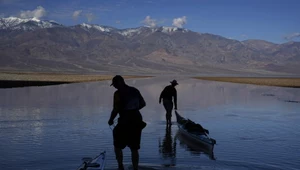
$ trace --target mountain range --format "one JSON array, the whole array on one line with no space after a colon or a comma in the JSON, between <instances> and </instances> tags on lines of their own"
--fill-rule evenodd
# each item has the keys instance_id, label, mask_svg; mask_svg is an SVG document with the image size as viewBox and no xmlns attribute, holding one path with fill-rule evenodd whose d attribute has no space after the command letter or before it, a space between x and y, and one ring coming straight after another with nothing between
<instances>
[{"instance_id":1,"label":"mountain range","mask_svg":"<svg viewBox=\"0 0 300 170\"><path fill-rule=\"evenodd\" d=\"M239 41L207 33L199 33L186 29L174 27L142 27L123 29L119 29L112 27L85 23L72 26L65 26L54 21L43 21L35 18L29 19L22 19L14 17L0 19L0 69L4 71L26 71L49 72L106 73L139 74L204 74L215 75L238 74L247 75L252 74L273 75L300 74L300 42L290 42L281 44L277 44L261 40L253 40Z\"/></svg>"}]
</instances>

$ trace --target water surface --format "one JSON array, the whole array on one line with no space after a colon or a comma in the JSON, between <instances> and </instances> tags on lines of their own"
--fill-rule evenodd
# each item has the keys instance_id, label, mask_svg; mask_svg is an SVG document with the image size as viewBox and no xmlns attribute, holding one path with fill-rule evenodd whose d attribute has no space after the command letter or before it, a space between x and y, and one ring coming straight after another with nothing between
<instances>
[{"instance_id":1,"label":"water surface","mask_svg":"<svg viewBox=\"0 0 300 170\"><path fill-rule=\"evenodd\" d=\"M223 169L229 170L278 169L290 170L299 169L300 165L299 153L300 147L300 89L250 85L197 80L183 77L156 77L158 78L137 79L125 80L128 84L137 87L145 98L147 105L142 111L143 117L148 124L143 132L140 154L140 164L143 169ZM68 84L52 86L18 88L8 89L0 89L0 169L13 170L19 169L42 170L58 170L75 169L80 165L82 157L92 157L105 150L107 154L107 169L116 169L117 165L114 156L112 141L112 132L107 123L111 111L114 88L109 86L110 81ZM201 124L210 131L210 136L217 140L217 144L214 149L215 160L211 160L209 156L197 148L192 147L183 139L178 137L178 131L174 114L172 118L173 124L170 130L166 129L165 122L165 115L163 106L158 104L158 98L161 91L174 78L180 83L176 86L178 93L178 110L183 116ZM130 167L130 151L127 147L124 151L124 163Z\"/></svg>"}]
</instances>

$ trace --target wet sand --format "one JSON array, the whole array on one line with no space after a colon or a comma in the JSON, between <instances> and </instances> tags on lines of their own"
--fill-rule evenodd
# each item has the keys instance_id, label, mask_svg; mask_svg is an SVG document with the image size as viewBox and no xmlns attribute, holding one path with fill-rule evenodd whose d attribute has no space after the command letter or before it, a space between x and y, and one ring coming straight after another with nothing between
<instances>
[{"instance_id":1,"label":"wet sand","mask_svg":"<svg viewBox=\"0 0 300 170\"><path fill-rule=\"evenodd\" d=\"M283 87L300 88L300 78L285 78L287 77L282 78L278 77L278 78L271 77L273 78L267 77L250 77L252 78L246 77L192 77L196 79L197 79L213 81L229 82L233 83L252 84L258 85L275 86Z\"/></svg>"},{"instance_id":2,"label":"wet sand","mask_svg":"<svg viewBox=\"0 0 300 170\"><path fill-rule=\"evenodd\" d=\"M96 81L111 80L114 75L87 75L71 74L67 74L45 73L0 73L0 88L12 88L16 87L37 86L54 85L61 84L74 83L87 82ZM146 76L124 75L126 76L122 76L126 79L135 78L145 78L149 76Z\"/></svg>"}]
</instances>

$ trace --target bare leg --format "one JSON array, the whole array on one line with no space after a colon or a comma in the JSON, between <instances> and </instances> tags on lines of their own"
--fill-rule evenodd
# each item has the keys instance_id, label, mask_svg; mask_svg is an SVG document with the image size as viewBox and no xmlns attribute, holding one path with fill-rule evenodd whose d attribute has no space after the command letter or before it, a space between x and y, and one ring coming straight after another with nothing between
<instances>
[{"instance_id":1,"label":"bare leg","mask_svg":"<svg viewBox=\"0 0 300 170\"><path fill-rule=\"evenodd\" d=\"M139 158L139 154L138 150L135 150L131 149L131 155L133 168L134 170L138 170Z\"/></svg>"},{"instance_id":2,"label":"bare leg","mask_svg":"<svg viewBox=\"0 0 300 170\"><path fill-rule=\"evenodd\" d=\"M172 111L168 111L166 115L167 125L171 125L171 117Z\"/></svg>"},{"instance_id":3,"label":"bare leg","mask_svg":"<svg viewBox=\"0 0 300 170\"><path fill-rule=\"evenodd\" d=\"M166 121L167 127L169 125L168 112L166 114Z\"/></svg>"},{"instance_id":4,"label":"bare leg","mask_svg":"<svg viewBox=\"0 0 300 170\"><path fill-rule=\"evenodd\" d=\"M124 170L123 161L123 154L122 149L118 148L114 147L116 148L114 148L116 157L118 164L118 166L119 170Z\"/></svg>"}]
</instances>

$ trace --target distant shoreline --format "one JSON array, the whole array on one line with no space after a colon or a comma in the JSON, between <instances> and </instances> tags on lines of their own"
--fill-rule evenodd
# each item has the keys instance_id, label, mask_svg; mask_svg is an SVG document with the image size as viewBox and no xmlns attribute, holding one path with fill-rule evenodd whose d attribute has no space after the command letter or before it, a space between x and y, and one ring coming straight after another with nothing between
<instances>
[{"instance_id":1,"label":"distant shoreline","mask_svg":"<svg viewBox=\"0 0 300 170\"><path fill-rule=\"evenodd\" d=\"M63 84L75 83L96 81L100 81L111 80L114 76L113 74L109 75L102 75L80 74L70 74L48 73L16 72L0 72L0 88L11 88L33 86L43 86ZM226 82L248 84L262 85L271 86L287 87L294 88L300 88L300 78L296 78L292 77L291 78L283 77L202 77L198 76L193 78L201 80L217 81ZM137 78L141 78L154 77L152 76L148 76L126 75L122 75L126 79Z\"/></svg>"},{"instance_id":2,"label":"distant shoreline","mask_svg":"<svg viewBox=\"0 0 300 170\"><path fill-rule=\"evenodd\" d=\"M72 74L68 74L46 73L13 73L3 72L5 73L0 73L0 88L14 88L19 87L38 86L42 86L53 85L64 84L75 83L86 82L99 81L110 80L112 79L114 75L92 75ZM151 77L149 76L144 76L126 75L122 75L125 79L136 78L142 78Z\"/></svg>"},{"instance_id":3,"label":"distant shoreline","mask_svg":"<svg viewBox=\"0 0 300 170\"><path fill-rule=\"evenodd\" d=\"M300 78L289 78L283 77L285 78L277 77L194 77L192 78L203 80L215 81L228 82L234 83L249 84L259 85L272 86L286 87L295 88L300 88Z\"/></svg>"}]
</instances>

